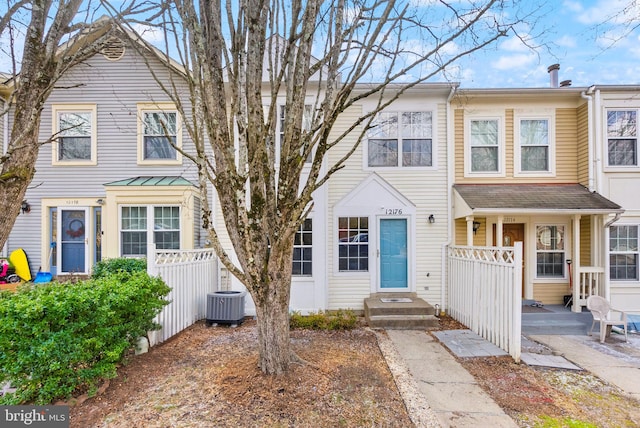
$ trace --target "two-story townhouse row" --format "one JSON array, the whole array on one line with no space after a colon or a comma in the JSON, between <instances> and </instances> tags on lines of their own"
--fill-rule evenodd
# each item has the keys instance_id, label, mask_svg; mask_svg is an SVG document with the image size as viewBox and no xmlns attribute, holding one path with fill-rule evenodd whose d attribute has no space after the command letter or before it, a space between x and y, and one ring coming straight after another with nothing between
<instances>
[{"instance_id":1,"label":"two-story townhouse row","mask_svg":"<svg viewBox=\"0 0 640 428\"><path fill-rule=\"evenodd\" d=\"M640 165L638 155L638 120L640 112L640 86L630 85L594 85L587 90L585 95L589 103L593 118L590 129L593 146L592 156L594 176L593 181L595 189L604 196L621 205L625 210L618 221L609 227L603 241L603 250L607 255L605 259L605 271L610 288L606 297L610 299L614 307L632 311L640 310L640 245L639 241L640 217Z\"/></svg>"},{"instance_id":2,"label":"two-story townhouse row","mask_svg":"<svg viewBox=\"0 0 640 428\"><path fill-rule=\"evenodd\" d=\"M64 76L45 104L40 131L41 141L58 137L41 148L36 166L37 172L25 198L32 209L18 217L7 244L7 253L19 247L27 251L34 274L39 266L57 276L86 275L99 259L116 257L144 257L151 243L162 249L188 249L202 247L206 238L201 228L197 170L171 143L188 152L194 149L177 110L155 79L182 85L180 71L149 47L131 46L123 39L114 39L108 48L77 66ZM451 84L423 84L406 93L376 118L375 125L345 167L325 186L314 193L314 209L297 234L292 263L293 280L291 308L306 311L343 308L362 309L364 299L374 292L411 291L435 303L441 303L442 271L442 249L447 240L448 191L447 186L447 98L452 92ZM366 100L343 113L333 132L337 136L350 128L356 118L375 107L374 100ZM327 162L332 163L350 149L360 130L356 130L328 155ZM243 288L223 267L219 273L221 288ZM216 224L223 225L222 209L212 196ZM282 120L286 112L283 96L278 107ZM232 247L222 232L222 242L228 251ZM251 298L247 298L247 313L253 313Z\"/></svg>"},{"instance_id":3,"label":"two-story townhouse row","mask_svg":"<svg viewBox=\"0 0 640 428\"><path fill-rule=\"evenodd\" d=\"M523 242L523 297L548 304L571 303L573 311L580 311L588 295L608 293L605 250L606 234L609 226L624 209L597 192L594 186L593 142L589 128L593 119L586 88L553 87L532 89L471 89L458 91L452 101L454 116L453 154L450 165L453 177L453 214L454 240L457 245L509 246L518 241Z\"/></svg>"}]
</instances>

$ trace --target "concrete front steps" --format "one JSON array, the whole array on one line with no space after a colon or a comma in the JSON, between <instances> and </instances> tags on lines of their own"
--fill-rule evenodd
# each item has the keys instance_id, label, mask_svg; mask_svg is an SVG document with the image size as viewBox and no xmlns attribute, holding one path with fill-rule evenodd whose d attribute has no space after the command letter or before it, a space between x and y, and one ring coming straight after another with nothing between
<instances>
[{"instance_id":1,"label":"concrete front steps","mask_svg":"<svg viewBox=\"0 0 640 428\"><path fill-rule=\"evenodd\" d=\"M376 293L364 300L364 305L365 319L369 327L373 328L414 330L422 330L438 327L439 319L435 316L436 312L434 307L422 299L417 297L416 293Z\"/></svg>"}]
</instances>

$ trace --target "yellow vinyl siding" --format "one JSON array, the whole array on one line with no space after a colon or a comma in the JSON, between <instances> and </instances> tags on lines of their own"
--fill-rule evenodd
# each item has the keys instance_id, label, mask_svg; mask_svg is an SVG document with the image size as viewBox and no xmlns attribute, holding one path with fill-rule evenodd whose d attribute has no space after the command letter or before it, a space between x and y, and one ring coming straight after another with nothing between
<instances>
[{"instance_id":1,"label":"yellow vinyl siding","mask_svg":"<svg viewBox=\"0 0 640 428\"><path fill-rule=\"evenodd\" d=\"M578 151L577 138L577 118L576 109L568 108L556 109L556 178L545 180L546 182L551 181L566 183L573 183L577 182L577 173L578 163L576 155Z\"/></svg>"},{"instance_id":2,"label":"yellow vinyl siding","mask_svg":"<svg viewBox=\"0 0 640 428\"><path fill-rule=\"evenodd\" d=\"M548 305L551 304L563 304L563 296L571 293L568 283L551 283L553 284L546 283L542 284L538 283L534 285L534 299Z\"/></svg>"},{"instance_id":3,"label":"yellow vinyl siding","mask_svg":"<svg viewBox=\"0 0 640 428\"><path fill-rule=\"evenodd\" d=\"M455 182L460 183L464 181L464 110L460 109L456 109L454 113L454 133L455 167Z\"/></svg>"},{"instance_id":4,"label":"yellow vinyl siding","mask_svg":"<svg viewBox=\"0 0 640 428\"><path fill-rule=\"evenodd\" d=\"M587 104L584 104L577 108L577 145L578 150L577 155L577 166L578 182L584 186L588 186L589 177L588 176L588 152L589 148L588 141L588 111Z\"/></svg>"},{"instance_id":5,"label":"yellow vinyl siding","mask_svg":"<svg viewBox=\"0 0 640 428\"><path fill-rule=\"evenodd\" d=\"M514 109L507 109L505 112L505 159L506 177L514 177Z\"/></svg>"}]
</instances>

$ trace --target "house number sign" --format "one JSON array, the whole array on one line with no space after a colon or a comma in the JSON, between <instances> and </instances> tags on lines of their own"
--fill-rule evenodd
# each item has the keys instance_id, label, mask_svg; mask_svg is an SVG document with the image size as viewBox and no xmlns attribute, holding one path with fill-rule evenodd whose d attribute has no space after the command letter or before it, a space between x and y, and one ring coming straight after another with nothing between
<instances>
[{"instance_id":1,"label":"house number sign","mask_svg":"<svg viewBox=\"0 0 640 428\"><path fill-rule=\"evenodd\" d=\"M390 208L385 210L386 215L402 215L403 212L402 209L398 208Z\"/></svg>"}]
</instances>

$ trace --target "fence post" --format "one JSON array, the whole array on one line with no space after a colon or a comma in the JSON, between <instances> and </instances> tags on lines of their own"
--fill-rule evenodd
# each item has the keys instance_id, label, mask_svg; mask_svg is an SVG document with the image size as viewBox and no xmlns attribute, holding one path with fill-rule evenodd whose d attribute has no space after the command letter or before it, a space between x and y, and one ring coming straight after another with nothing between
<instances>
[{"instance_id":1,"label":"fence post","mask_svg":"<svg viewBox=\"0 0 640 428\"><path fill-rule=\"evenodd\" d=\"M516 242L514 246L514 264L513 268L514 276L513 295L512 306L513 310L512 323L512 334L513 336L511 341L513 345L510 353L517 364L520 360L521 347L522 303L522 270L523 246L522 242Z\"/></svg>"},{"instance_id":2,"label":"fence post","mask_svg":"<svg viewBox=\"0 0 640 428\"><path fill-rule=\"evenodd\" d=\"M147 245L147 273L151 276L158 276L158 269L156 263L156 247L155 242Z\"/></svg>"}]
</instances>

